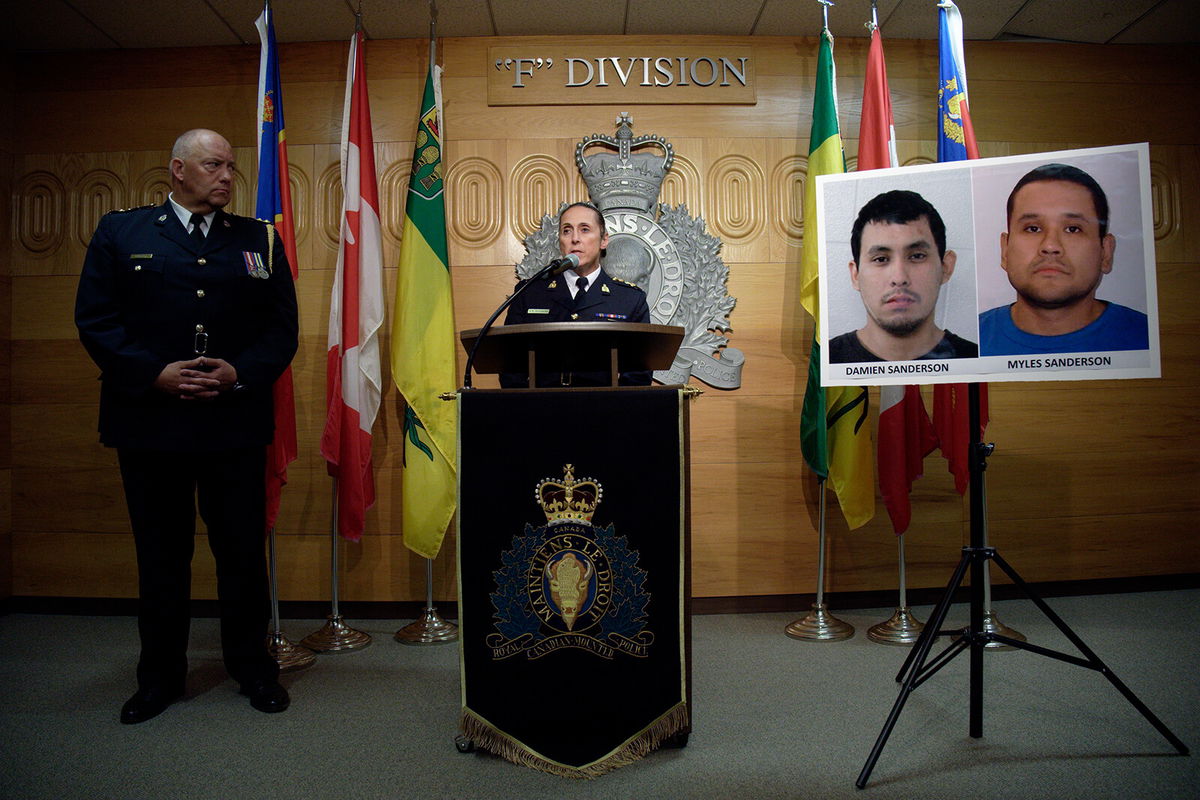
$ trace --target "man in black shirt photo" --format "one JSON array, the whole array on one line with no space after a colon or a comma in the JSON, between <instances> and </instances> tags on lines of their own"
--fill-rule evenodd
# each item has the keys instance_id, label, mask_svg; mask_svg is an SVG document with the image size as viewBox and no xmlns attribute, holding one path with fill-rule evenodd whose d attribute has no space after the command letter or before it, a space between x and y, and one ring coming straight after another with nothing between
<instances>
[{"instance_id":1,"label":"man in black shirt photo","mask_svg":"<svg viewBox=\"0 0 1200 800\"><path fill-rule=\"evenodd\" d=\"M950 280L956 263L956 252L946 249L945 225L936 209L915 191L895 190L879 194L862 207L852 228L850 277L864 304L867 319L865 326L829 339L830 363L921 360L978 357L978 345L935 325L934 314L941 286Z\"/></svg>"}]
</instances>

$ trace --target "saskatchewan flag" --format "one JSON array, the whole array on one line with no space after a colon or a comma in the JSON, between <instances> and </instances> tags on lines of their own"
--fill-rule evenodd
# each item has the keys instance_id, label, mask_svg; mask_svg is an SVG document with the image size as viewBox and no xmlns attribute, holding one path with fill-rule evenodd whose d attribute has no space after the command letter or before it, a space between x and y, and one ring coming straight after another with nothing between
<instances>
[{"instance_id":1,"label":"saskatchewan flag","mask_svg":"<svg viewBox=\"0 0 1200 800\"><path fill-rule=\"evenodd\" d=\"M818 233L819 220L816 213L816 179L818 175L845 172L845 165L836 107L835 69L833 59L833 36L825 27L820 40L804 203L804 235L801 276L801 304L814 319L814 333L801 420L802 455L815 474L831 483L850 529L860 527L874 517L875 507L873 456L868 412L869 396L866 387L834 387L823 389L820 380Z\"/></svg>"},{"instance_id":2,"label":"saskatchewan flag","mask_svg":"<svg viewBox=\"0 0 1200 800\"><path fill-rule=\"evenodd\" d=\"M402 481L403 533L406 546L423 557L436 558L455 507L456 404L439 399L439 394L456 389L455 334L451 282L447 253L442 148L440 70L432 62L424 89L406 207L393 316L391 362L393 378L406 403L404 422L404 465Z\"/></svg>"}]
</instances>

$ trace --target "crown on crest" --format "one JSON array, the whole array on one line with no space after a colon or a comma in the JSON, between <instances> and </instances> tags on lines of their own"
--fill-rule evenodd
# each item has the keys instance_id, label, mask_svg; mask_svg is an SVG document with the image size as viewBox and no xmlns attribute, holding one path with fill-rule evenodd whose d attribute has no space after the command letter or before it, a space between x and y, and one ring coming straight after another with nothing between
<instances>
[{"instance_id":1,"label":"crown on crest","mask_svg":"<svg viewBox=\"0 0 1200 800\"><path fill-rule=\"evenodd\" d=\"M575 479L573 472L574 466L568 463L564 468L564 478L560 481L550 478L544 478L539 482L535 491L536 501L542 508L550 525L556 522L577 521L590 523L596 509L602 498L602 486L591 478Z\"/></svg>"},{"instance_id":2,"label":"crown on crest","mask_svg":"<svg viewBox=\"0 0 1200 800\"><path fill-rule=\"evenodd\" d=\"M616 120L616 137L594 134L583 139L576 147L576 164L587 185L592 200L600 211L621 208L649 212L657 200L663 181L673 162L673 146L659 135L632 136L633 117L622 111ZM634 154L634 150L643 147L656 147L661 149L661 155L646 152ZM605 150L585 156L584 151L594 145L603 146Z\"/></svg>"}]
</instances>

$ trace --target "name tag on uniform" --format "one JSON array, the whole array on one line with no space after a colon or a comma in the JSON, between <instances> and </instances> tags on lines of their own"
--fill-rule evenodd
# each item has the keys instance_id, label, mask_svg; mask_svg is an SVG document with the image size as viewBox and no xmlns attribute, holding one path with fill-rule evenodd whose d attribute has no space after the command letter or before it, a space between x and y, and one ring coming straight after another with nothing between
<instances>
[{"instance_id":1,"label":"name tag on uniform","mask_svg":"<svg viewBox=\"0 0 1200 800\"><path fill-rule=\"evenodd\" d=\"M248 274L255 278L264 279L268 278L269 274L264 265L261 254L249 251L243 251L243 256L246 268Z\"/></svg>"},{"instance_id":2,"label":"name tag on uniform","mask_svg":"<svg viewBox=\"0 0 1200 800\"><path fill-rule=\"evenodd\" d=\"M132 254L128 257L132 260L138 260L153 259L155 255L151 254Z\"/></svg>"},{"instance_id":3,"label":"name tag on uniform","mask_svg":"<svg viewBox=\"0 0 1200 800\"><path fill-rule=\"evenodd\" d=\"M547 308L530 308L526 310L526 314L549 314L550 310Z\"/></svg>"}]
</instances>

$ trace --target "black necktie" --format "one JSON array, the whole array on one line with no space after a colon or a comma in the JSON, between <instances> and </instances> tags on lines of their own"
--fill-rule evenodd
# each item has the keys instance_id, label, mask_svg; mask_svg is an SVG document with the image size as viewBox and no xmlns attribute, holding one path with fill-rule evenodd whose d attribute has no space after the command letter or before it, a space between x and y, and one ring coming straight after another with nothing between
<instances>
[{"instance_id":1,"label":"black necktie","mask_svg":"<svg viewBox=\"0 0 1200 800\"><path fill-rule=\"evenodd\" d=\"M577 291L574 299L575 303L574 307L577 310L584 304L588 281L586 277L578 277L576 283Z\"/></svg>"},{"instance_id":2,"label":"black necktie","mask_svg":"<svg viewBox=\"0 0 1200 800\"><path fill-rule=\"evenodd\" d=\"M190 235L198 246L202 246L205 241L205 236L202 230L201 226L204 221L204 215L193 213L190 219L190 224L193 226Z\"/></svg>"}]
</instances>

